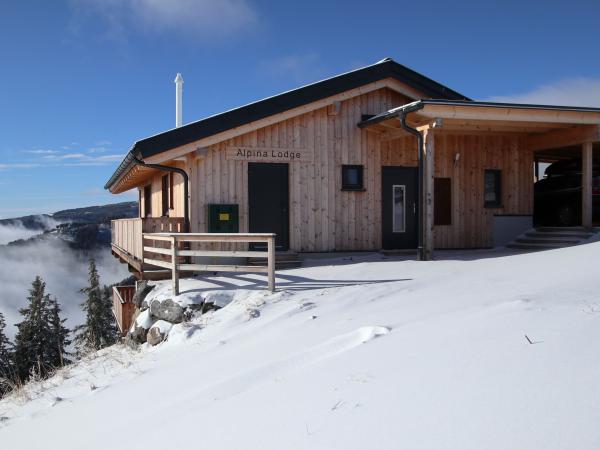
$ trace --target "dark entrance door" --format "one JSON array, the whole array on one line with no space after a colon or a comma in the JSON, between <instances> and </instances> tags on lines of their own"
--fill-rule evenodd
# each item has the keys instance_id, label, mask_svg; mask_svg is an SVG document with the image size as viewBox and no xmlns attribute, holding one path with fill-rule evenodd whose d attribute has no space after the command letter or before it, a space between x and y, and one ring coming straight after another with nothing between
<instances>
[{"instance_id":1,"label":"dark entrance door","mask_svg":"<svg viewBox=\"0 0 600 450\"><path fill-rule=\"evenodd\" d=\"M266 163L248 163L248 187L249 209L249 233L276 233L276 250L282 251L289 249L289 189L288 164ZM263 248L267 244L254 244L252 248Z\"/></svg>"},{"instance_id":2,"label":"dark entrance door","mask_svg":"<svg viewBox=\"0 0 600 450\"><path fill-rule=\"evenodd\" d=\"M416 167L383 166L382 171L382 245L384 249L416 249L418 244L417 237L417 213L418 171Z\"/></svg>"}]
</instances>

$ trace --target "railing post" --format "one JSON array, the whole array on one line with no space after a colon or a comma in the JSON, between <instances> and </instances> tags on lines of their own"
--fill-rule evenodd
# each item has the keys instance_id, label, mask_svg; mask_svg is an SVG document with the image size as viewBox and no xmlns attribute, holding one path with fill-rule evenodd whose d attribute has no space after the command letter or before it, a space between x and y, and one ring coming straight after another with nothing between
<instances>
[{"instance_id":1,"label":"railing post","mask_svg":"<svg viewBox=\"0 0 600 450\"><path fill-rule=\"evenodd\" d=\"M269 237L267 243L268 259L267 264L268 262L268 287L269 291L274 292L275 290L275 241L274 237Z\"/></svg>"},{"instance_id":2,"label":"railing post","mask_svg":"<svg viewBox=\"0 0 600 450\"><path fill-rule=\"evenodd\" d=\"M177 245L178 247L177 237L173 236L171 239L172 251L172 285L173 293L175 296L179 295L179 287L178 264L178 250Z\"/></svg>"}]
</instances>

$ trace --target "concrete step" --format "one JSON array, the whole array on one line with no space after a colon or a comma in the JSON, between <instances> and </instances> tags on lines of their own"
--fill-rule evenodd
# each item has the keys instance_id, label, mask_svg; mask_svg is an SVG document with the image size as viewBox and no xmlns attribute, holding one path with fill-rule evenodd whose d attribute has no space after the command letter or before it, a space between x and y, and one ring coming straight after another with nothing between
<instances>
[{"instance_id":1,"label":"concrete step","mask_svg":"<svg viewBox=\"0 0 600 450\"><path fill-rule=\"evenodd\" d=\"M551 244L577 244L582 241L582 239L572 236L561 237L549 236L540 233L536 234L532 233L526 233L520 236L515 239L515 241L520 242L528 242L542 244L545 242Z\"/></svg>"},{"instance_id":2,"label":"concrete step","mask_svg":"<svg viewBox=\"0 0 600 450\"><path fill-rule=\"evenodd\" d=\"M579 226L575 227L553 227L544 226L538 227L533 229L539 232L567 232L584 233L588 234L591 232L587 229ZM599 230L597 229L593 229L593 233Z\"/></svg>"},{"instance_id":3,"label":"concrete step","mask_svg":"<svg viewBox=\"0 0 600 450\"><path fill-rule=\"evenodd\" d=\"M546 244L524 243L513 242L506 245L507 248L525 250L546 250L557 249L567 247L573 245L577 244L564 245L566 244Z\"/></svg>"},{"instance_id":4,"label":"concrete step","mask_svg":"<svg viewBox=\"0 0 600 450\"><path fill-rule=\"evenodd\" d=\"M513 241L505 246L508 248L526 250L540 250L561 248L585 243L590 238L600 231L597 227L591 232L581 227L539 227L528 231L519 236Z\"/></svg>"},{"instance_id":5,"label":"concrete step","mask_svg":"<svg viewBox=\"0 0 600 450\"><path fill-rule=\"evenodd\" d=\"M591 233L577 232L573 231L557 232L547 231L543 232L535 231L525 232L525 236L532 237L558 238L583 239L588 239L594 235Z\"/></svg>"},{"instance_id":6,"label":"concrete step","mask_svg":"<svg viewBox=\"0 0 600 450\"><path fill-rule=\"evenodd\" d=\"M520 243L547 244L553 245L558 244L572 245L580 243L581 239L571 239L552 237L548 237L536 235L532 236L526 234L526 237L520 237L514 240L515 242Z\"/></svg>"}]
</instances>

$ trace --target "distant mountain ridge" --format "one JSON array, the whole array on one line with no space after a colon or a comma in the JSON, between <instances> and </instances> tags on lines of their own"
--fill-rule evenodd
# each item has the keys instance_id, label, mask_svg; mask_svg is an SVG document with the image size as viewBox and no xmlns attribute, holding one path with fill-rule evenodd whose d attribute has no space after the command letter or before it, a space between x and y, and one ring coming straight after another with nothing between
<instances>
[{"instance_id":1,"label":"distant mountain ridge","mask_svg":"<svg viewBox=\"0 0 600 450\"><path fill-rule=\"evenodd\" d=\"M138 202L123 202L114 204L85 207L58 211L53 214L32 215L23 217L0 220L0 226L8 226L23 227L30 230L39 231L38 235L25 239L20 239L7 243L11 246L17 246L31 244L41 240L58 239L67 243L72 249L87 250L109 246L111 241L111 234L110 221L116 219L138 217Z\"/></svg>"},{"instance_id":2,"label":"distant mountain ridge","mask_svg":"<svg viewBox=\"0 0 600 450\"><path fill-rule=\"evenodd\" d=\"M5 219L0 219L0 225L11 226L22 226L29 229L36 230L44 230L48 229L48 223L52 220L59 222L69 222L94 224L107 223L111 220L122 218L130 218L138 216L138 206L137 202L122 202L113 204L77 208L58 211L52 214L29 215L21 217Z\"/></svg>"}]
</instances>

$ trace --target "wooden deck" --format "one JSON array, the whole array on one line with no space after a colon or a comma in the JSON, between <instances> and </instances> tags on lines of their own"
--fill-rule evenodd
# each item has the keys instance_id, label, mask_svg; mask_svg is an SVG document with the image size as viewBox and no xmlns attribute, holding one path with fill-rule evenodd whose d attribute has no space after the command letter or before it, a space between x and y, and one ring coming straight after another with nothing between
<instances>
[{"instance_id":1,"label":"wooden deck","mask_svg":"<svg viewBox=\"0 0 600 450\"><path fill-rule=\"evenodd\" d=\"M112 221L112 254L129 266L129 270L140 280L172 279L174 295L179 295L179 278L197 271L222 272L263 272L267 274L268 290L275 291L275 234L269 233L183 233L184 218L153 218L145 219L137 218L135 219L122 219ZM251 243L265 243L265 251L236 249L235 245L242 244L245 248ZM241 264L236 261L239 258L252 259L263 258L267 264ZM226 258L230 260L219 265L212 261L219 258ZM194 263L193 258L204 258L204 260Z\"/></svg>"},{"instance_id":2,"label":"wooden deck","mask_svg":"<svg viewBox=\"0 0 600 450\"><path fill-rule=\"evenodd\" d=\"M160 218L141 218L113 220L111 223L112 233L112 242L111 246L113 255L118 258L123 262L129 265L130 271L139 279L144 279L169 278L170 274L166 273L162 274L158 267L144 263L143 234L146 233L182 232L184 227L184 218L178 217L174 218L164 217Z\"/></svg>"}]
</instances>

